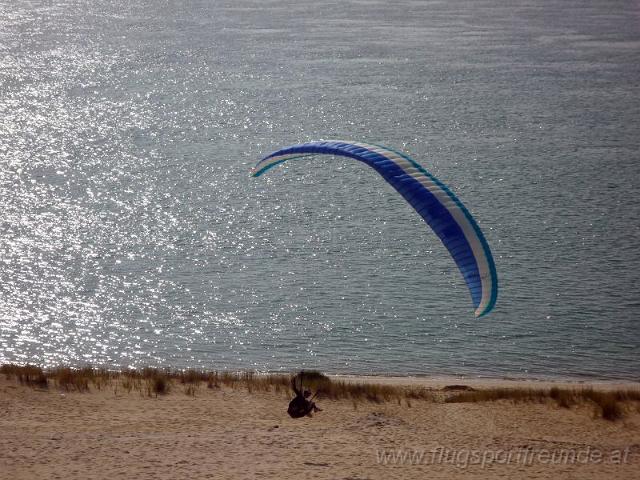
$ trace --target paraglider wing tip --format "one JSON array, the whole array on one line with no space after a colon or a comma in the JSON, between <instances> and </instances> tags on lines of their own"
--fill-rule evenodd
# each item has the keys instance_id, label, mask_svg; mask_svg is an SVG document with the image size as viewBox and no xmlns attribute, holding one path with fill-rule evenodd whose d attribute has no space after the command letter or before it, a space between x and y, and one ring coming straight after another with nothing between
<instances>
[{"instance_id":1,"label":"paraglider wing tip","mask_svg":"<svg viewBox=\"0 0 640 480\"><path fill-rule=\"evenodd\" d=\"M484 316L488 314L493 309L493 305L492 305L488 307L479 307L475 310L474 314L475 318L479 318Z\"/></svg>"}]
</instances>

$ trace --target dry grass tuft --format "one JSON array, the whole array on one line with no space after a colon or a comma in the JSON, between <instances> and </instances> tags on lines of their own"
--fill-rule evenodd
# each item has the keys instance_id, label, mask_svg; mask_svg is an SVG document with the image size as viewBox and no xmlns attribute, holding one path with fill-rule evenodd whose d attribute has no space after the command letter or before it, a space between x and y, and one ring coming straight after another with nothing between
<instances>
[{"instance_id":1,"label":"dry grass tuft","mask_svg":"<svg viewBox=\"0 0 640 480\"><path fill-rule=\"evenodd\" d=\"M142 391L142 380L138 374L134 371L124 371L119 377L119 383L117 380L115 383L115 388L114 390L117 395L118 382L126 392L130 394L134 390L138 391Z\"/></svg>"},{"instance_id":2,"label":"dry grass tuft","mask_svg":"<svg viewBox=\"0 0 640 480\"><path fill-rule=\"evenodd\" d=\"M146 381L147 396L152 396L165 395L169 393L171 386L171 381L168 374L166 372L155 369L144 369L143 375Z\"/></svg>"},{"instance_id":3,"label":"dry grass tuft","mask_svg":"<svg viewBox=\"0 0 640 480\"><path fill-rule=\"evenodd\" d=\"M181 384L197 384L208 381L208 374L205 372L191 369L183 372L179 372L177 375L179 380Z\"/></svg>"},{"instance_id":4,"label":"dry grass tuft","mask_svg":"<svg viewBox=\"0 0 640 480\"><path fill-rule=\"evenodd\" d=\"M625 403L640 401L640 390L598 391L590 388L582 389L566 389L555 387L548 390L540 389L506 388L493 388L460 393L448 397L445 401L450 403L465 402L480 402L506 400L517 402L531 402L542 403L553 400L560 408L569 408L582 404L594 404L596 416L613 422L623 417L625 412Z\"/></svg>"},{"instance_id":5,"label":"dry grass tuft","mask_svg":"<svg viewBox=\"0 0 640 480\"><path fill-rule=\"evenodd\" d=\"M218 376L217 372L213 372L208 374L206 382L207 382L207 388L211 389L216 388L220 388L218 381Z\"/></svg>"},{"instance_id":6,"label":"dry grass tuft","mask_svg":"<svg viewBox=\"0 0 640 480\"><path fill-rule=\"evenodd\" d=\"M20 366L13 364L8 364L0 366L0 373L4 374L7 379L14 377L22 384L43 389L48 389L48 380L42 368L30 365Z\"/></svg>"},{"instance_id":7,"label":"dry grass tuft","mask_svg":"<svg viewBox=\"0 0 640 480\"><path fill-rule=\"evenodd\" d=\"M61 367L48 372L48 376L53 379L58 386L68 391L74 390L80 392L84 392L89 391L89 382L94 377L92 369L82 369L78 370L65 367Z\"/></svg>"},{"instance_id":8,"label":"dry grass tuft","mask_svg":"<svg viewBox=\"0 0 640 480\"><path fill-rule=\"evenodd\" d=\"M584 389L581 392L583 398L592 402L596 405L596 414L607 420L614 421L623 417L624 411L620 399L622 395L618 396L620 392L610 392L596 391L592 389Z\"/></svg>"}]
</instances>

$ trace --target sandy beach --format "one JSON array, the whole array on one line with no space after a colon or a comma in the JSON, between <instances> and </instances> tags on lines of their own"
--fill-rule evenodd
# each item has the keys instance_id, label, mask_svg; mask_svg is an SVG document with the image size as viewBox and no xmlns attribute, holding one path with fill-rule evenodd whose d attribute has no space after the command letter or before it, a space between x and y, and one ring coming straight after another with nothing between
<instances>
[{"instance_id":1,"label":"sandy beach","mask_svg":"<svg viewBox=\"0 0 640 480\"><path fill-rule=\"evenodd\" d=\"M635 404L621 420L609 421L595 417L592 406L587 404L567 409L548 403L514 403L507 401L472 403L447 403L419 400L381 403L319 400L322 411L309 418L293 420L286 413L290 392L248 392L243 388L208 388L202 383L191 397L178 384L166 395L148 397L141 393L92 388L88 393L66 392L54 386L42 391L2 377L0 386L0 479L200 478L241 479L259 478L370 479L526 478L635 479L640 473L640 414ZM351 381L411 383L437 388L450 379L391 379L351 377ZM530 383L519 381L516 386L529 387ZM625 388L639 388L639 384L625 384ZM483 381L475 381L475 387L480 388Z\"/></svg>"}]
</instances>

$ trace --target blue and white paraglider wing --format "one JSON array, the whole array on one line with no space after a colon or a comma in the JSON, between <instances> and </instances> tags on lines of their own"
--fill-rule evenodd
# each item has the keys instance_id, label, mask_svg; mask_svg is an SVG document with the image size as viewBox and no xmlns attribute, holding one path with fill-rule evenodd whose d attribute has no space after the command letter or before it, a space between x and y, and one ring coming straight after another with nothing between
<instances>
[{"instance_id":1,"label":"blue and white paraglider wing","mask_svg":"<svg viewBox=\"0 0 640 480\"><path fill-rule=\"evenodd\" d=\"M281 149L261 159L253 170L251 175L257 177L279 164L291 159L302 159L319 155L330 155L347 157L363 162L374 169L403 196L439 237L452 256L462 274L471 295L477 317L487 314L495 305L497 298L498 284L495 264L488 244L478 225L470 213L450 189L407 155L377 145L339 141L318 141L289 146Z\"/></svg>"}]
</instances>

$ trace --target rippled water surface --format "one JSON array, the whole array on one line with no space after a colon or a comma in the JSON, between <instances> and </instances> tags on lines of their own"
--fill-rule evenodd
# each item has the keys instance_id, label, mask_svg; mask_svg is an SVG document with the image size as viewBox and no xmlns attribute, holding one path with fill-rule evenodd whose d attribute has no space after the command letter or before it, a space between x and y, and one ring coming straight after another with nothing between
<instances>
[{"instance_id":1,"label":"rippled water surface","mask_svg":"<svg viewBox=\"0 0 640 480\"><path fill-rule=\"evenodd\" d=\"M636 379L640 376L638 314L640 303L640 3L633 1L327 1L39 1L1 0L0 13L0 362L188 367L273 370L315 367L329 372L514 376L558 376ZM249 168L264 154L286 144L321 138L342 138L381 143L406 151L452 188L478 219L492 248L502 286L495 312L475 320L468 292L449 254L411 208L371 170L356 162L333 158L288 164L259 179L248 178Z\"/></svg>"}]
</instances>

